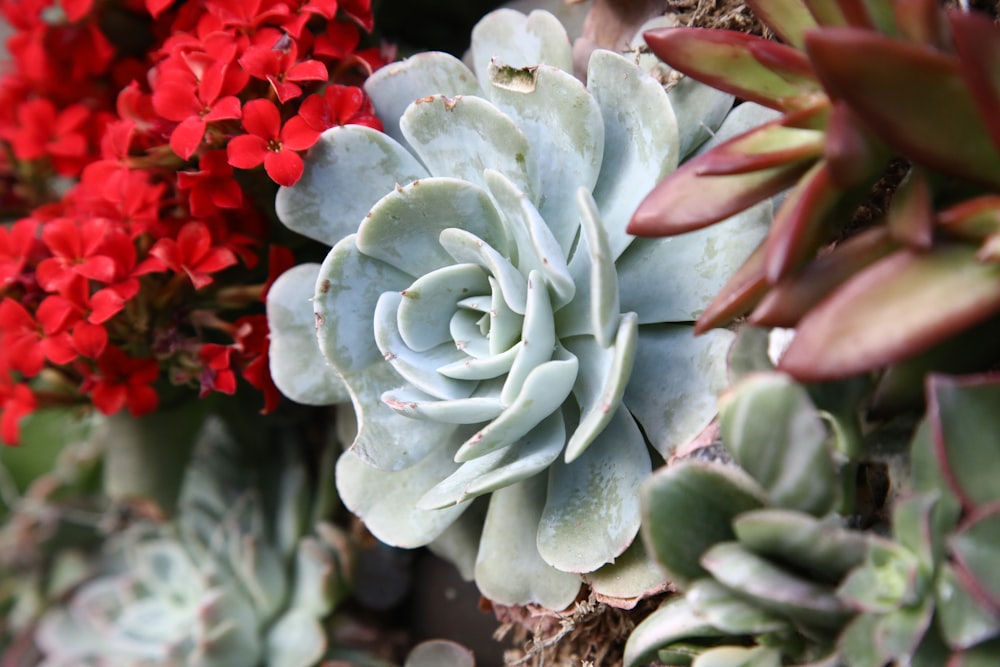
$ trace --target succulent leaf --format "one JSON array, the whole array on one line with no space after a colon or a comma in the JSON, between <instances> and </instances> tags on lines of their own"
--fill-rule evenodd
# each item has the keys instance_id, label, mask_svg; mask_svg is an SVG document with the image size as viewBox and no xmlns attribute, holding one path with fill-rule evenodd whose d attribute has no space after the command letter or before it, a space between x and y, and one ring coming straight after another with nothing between
<instances>
[{"instance_id":1,"label":"succulent leaf","mask_svg":"<svg viewBox=\"0 0 1000 667\"><path fill-rule=\"evenodd\" d=\"M995 266L976 262L974 249L956 245L946 246L918 255L902 249L861 271L801 320L795 338L778 366L801 380L818 381L841 378L887 365L912 355L986 318L1000 309L1000 291L995 287L1000 274Z\"/></svg>"},{"instance_id":2,"label":"succulent leaf","mask_svg":"<svg viewBox=\"0 0 1000 667\"><path fill-rule=\"evenodd\" d=\"M981 117L986 124L994 146L1000 148L1000 122L997 118L997 112L1000 107L1000 68L996 65L1000 52L1000 33L992 20L985 13L962 11L951 11L947 14L955 48L958 55L961 70L970 92L978 107Z\"/></svg>"},{"instance_id":3,"label":"succulent leaf","mask_svg":"<svg viewBox=\"0 0 1000 667\"><path fill-rule=\"evenodd\" d=\"M804 36L806 31L818 27L818 25L807 4L798 0L789 1L783 0L749 0L747 4L751 7L755 15L770 28L783 41L798 49L802 49L804 45Z\"/></svg>"},{"instance_id":4,"label":"succulent leaf","mask_svg":"<svg viewBox=\"0 0 1000 667\"><path fill-rule=\"evenodd\" d=\"M957 59L922 45L903 42L866 30L846 28L831 29L811 33L806 40L807 51L820 79L832 95L843 99L891 145L904 154L925 164L991 187L1000 186L1000 150L990 142L981 141L989 132L960 73ZM895 113L898 108L907 108L907 114ZM879 61L879 67L870 67L873 60Z\"/></svg>"},{"instance_id":5,"label":"succulent leaf","mask_svg":"<svg viewBox=\"0 0 1000 667\"><path fill-rule=\"evenodd\" d=\"M656 656L658 649L679 640L697 637L713 638L723 636L723 632L713 626L705 619L695 613L687 599L683 597L676 597L669 600L640 623L630 635L625 647L623 661L624 667L637 667L644 664Z\"/></svg>"}]
</instances>

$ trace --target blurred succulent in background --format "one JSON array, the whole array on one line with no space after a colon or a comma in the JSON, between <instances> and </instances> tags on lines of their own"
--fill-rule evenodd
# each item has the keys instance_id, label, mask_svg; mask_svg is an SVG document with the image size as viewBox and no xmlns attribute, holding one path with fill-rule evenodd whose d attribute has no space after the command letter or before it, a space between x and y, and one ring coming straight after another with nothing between
<instances>
[{"instance_id":1,"label":"blurred succulent in background","mask_svg":"<svg viewBox=\"0 0 1000 667\"><path fill-rule=\"evenodd\" d=\"M582 575L602 595L629 600L662 583L635 540L640 520L638 487L658 461L697 436L716 415L715 398L724 383L724 354L733 335L723 330L695 340L690 326L729 273L766 234L771 204L765 203L721 226L673 239L637 240L624 233L627 218L650 188L708 137L728 114L733 98L696 83L671 92L619 54L596 50L589 62L586 87L572 76L572 53L565 31L549 13L502 10L486 16L473 30L472 70L445 53L423 53L380 71L365 85L387 134L359 127L332 128L309 153L302 181L279 192L276 211L288 227L334 246L322 266L299 266L278 279L268 297L272 372L280 389L294 401L329 404L350 396L359 421L357 435L337 466L337 485L343 500L383 542L406 547L427 545L450 558L495 602L563 609L577 597Z\"/></svg>"},{"instance_id":2,"label":"blurred succulent in background","mask_svg":"<svg viewBox=\"0 0 1000 667\"><path fill-rule=\"evenodd\" d=\"M321 623L345 594L352 567L352 550L346 536L322 518L330 514L332 494L308 484L303 461L292 460L293 446L271 450L272 461L262 466L245 447L235 442L221 421L210 417L198 435L193 461L186 473L175 520L165 524L139 523L107 542L100 575L79 586L66 601L41 617L35 636L46 667L90 665L234 665L305 666L317 664L328 652L326 633ZM281 471L275 480L260 474L264 470Z\"/></svg>"},{"instance_id":3,"label":"blurred succulent in background","mask_svg":"<svg viewBox=\"0 0 1000 667\"><path fill-rule=\"evenodd\" d=\"M780 367L805 382L841 378L917 358L917 365L950 372L989 368L997 352L985 351L971 362L960 353L969 341L942 352L940 346L995 321L1000 307L1000 271L996 252L1000 206L1000 79L997 75L1000 30L985 13L941 8L935 0L824 3L747 0L782 43L733 32L671 27L646 34L651 50L681 72L782 114L714 148L669 175L636 210L628 231L646 236L669 235L702 228L790 187L767 238L698 319L696 330L705 331L749 312L752 323L797 328L797 334Z\"/></svg>"},{"instance_id":4,"label":"blurred succulent in background","mask_svg":"<svg viewBox=\"0 0 1000 667\"><path fill-rule=\"evenodd\" d=\"M851 493L864 470L844 456L846 430L835 415L817 408L806 387L777 372L758 372L747 375L724 398L721 419L722 439L736 464L684 461L656 473L644 488L644 537L650 549L683 594L669 600L635 629L626 648L625 665L641 665L657 657L662 664L706 666L803 664L860 667L888 665L991 664L1000 649L1000 613L994 564L997 556L996 489L989 481L996 472L995 413L1000 387L996 377L953 378L933 375L928 384L929 417L918 428L904 460L911 465L893 466L891 526L862 512L863 499Z\"/></svg>"}]
</instances>

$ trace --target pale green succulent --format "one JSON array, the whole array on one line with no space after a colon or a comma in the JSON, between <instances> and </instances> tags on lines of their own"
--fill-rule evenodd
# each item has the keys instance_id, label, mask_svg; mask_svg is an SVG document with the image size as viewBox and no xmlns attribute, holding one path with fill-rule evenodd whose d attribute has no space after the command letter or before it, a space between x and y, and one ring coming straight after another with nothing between
<instances>
[{"instance_id":1,"label":"pale green succulent","mask_svg":"<svg viewBox=\"0 0 1000 667\"><path fill-rule=\"evenodd\" d=\"M424 53L376 72L365 85L388 134L357 126L333 127L309 153L302 181L278 192L277 214L292 229L334 246L322 266L300 266L281 277L268 296L272 372L281 391L300 403L331 403L351 397L358 422L357 436L337 465L337 487L346 505L383 541L402 547L432 546L455 561L494 602L564 608L578 595L582 574L601 595L628 599L663 581L634 543L640 521L638 488L658 462L701 432L714 418L716 394L724 385L729 331L693 337L691 323L725 279L766 234L771 205L756 208L717 229L668 240L633 239L624 232L629 215L655 183L716 129L730 110L733 98L703 88L679 87L673 95L623 55L597 50L590 59L586 87L572 75L571 44L552 15L501 10L486 16L473 31L471 69L445 53Z\"/></svg>"},{"instance_id":2,"label":"pale green succulent","mask_svg":"<svg viewBox=\"0 0 1000 667\"><path fill-rule=\"evenodd\" d=\"M233 442L221 422L210 418L198 437L194 460L187 471L178 504L178 517L169 524L154 526L142 524L109 540L103 574L80 586L66 602L43 615L35 634L36 643L45 657L40 666L189 667L307 667L318 663L327 654L326 637L320 622L345 593L351 554L347 538L331 525L314 519L323 514L323 500L312 495L301 462L286 458L272 468L281 472L274 488L250 464L246 449Z\"/></svg>"}]
</instances>

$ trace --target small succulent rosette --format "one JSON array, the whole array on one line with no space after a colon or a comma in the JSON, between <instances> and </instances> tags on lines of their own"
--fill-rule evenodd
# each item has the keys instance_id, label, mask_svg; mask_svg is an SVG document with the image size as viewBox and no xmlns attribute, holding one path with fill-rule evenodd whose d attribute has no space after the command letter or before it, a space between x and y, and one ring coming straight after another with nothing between
<instances>
[{"instance_id":1,"label":"small succulent rosette","mask_svg":"<svg viewBox=\"0 0 1000 667\"><path fill-rule=\"evenodd\" d=\"M387 134L356 126L331 128L309 154L302 181L278 192L277 213L291 229L334 246L322 265L299 266L280 278L268 296L272 371L280 389L297 402L327 404L351 398L358 423L357 436L337 465L337 486L343 500L383 542L404 547L430 545L453 560L487 597L502 604L536 604L560 610L577 598L582 577L606 598L632 598L663 582L635 540L640 523L639 486L670 453L699 434L714 419L731 333L720 330L695 338L691 324L729 275L765 236L772 209L763 204L720 226L672 239L634 239L624 227L643 195L718 127L732 107L732 98L690 81L670 91L626 56L597 50L589 62L586 86L572 75L571 42L552 15L499 10L483 18L472 33L471 68L446 53L422 53L376 72L366 85Z\"/></svg>"}]
</instances>

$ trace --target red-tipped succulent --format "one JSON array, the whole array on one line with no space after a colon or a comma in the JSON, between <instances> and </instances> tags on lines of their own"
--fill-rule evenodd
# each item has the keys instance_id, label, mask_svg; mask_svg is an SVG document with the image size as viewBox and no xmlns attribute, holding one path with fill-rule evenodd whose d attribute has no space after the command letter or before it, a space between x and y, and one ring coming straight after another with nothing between
<instances>
[{"instance_id":1,"label":"red-tipped succulent","mask_svg":"<svg viewBox=\"0 0 1000 667\"><path fill-rule=\"evenodd\" d=\"M701 228L790 188L777 212L769 235L696 322L700 332L745 315L759 325L796 327L797 334L780 365L805 382L830 380L899 364L918 364L958 337L974 336L1000 313L1000 30L987 14L943 8L934 0L891 0L820 2L813 0L747 0L781 42L732 32L692 28L664 28L644 35L654 53L677 70L746 100L779 110L781 117L713 147L670 174L642 203L629 224L629 232L643 236L674 235ZM885 212L861 226L856 213L891 167L904 174Z\"/></svg>"}]
</instances>

